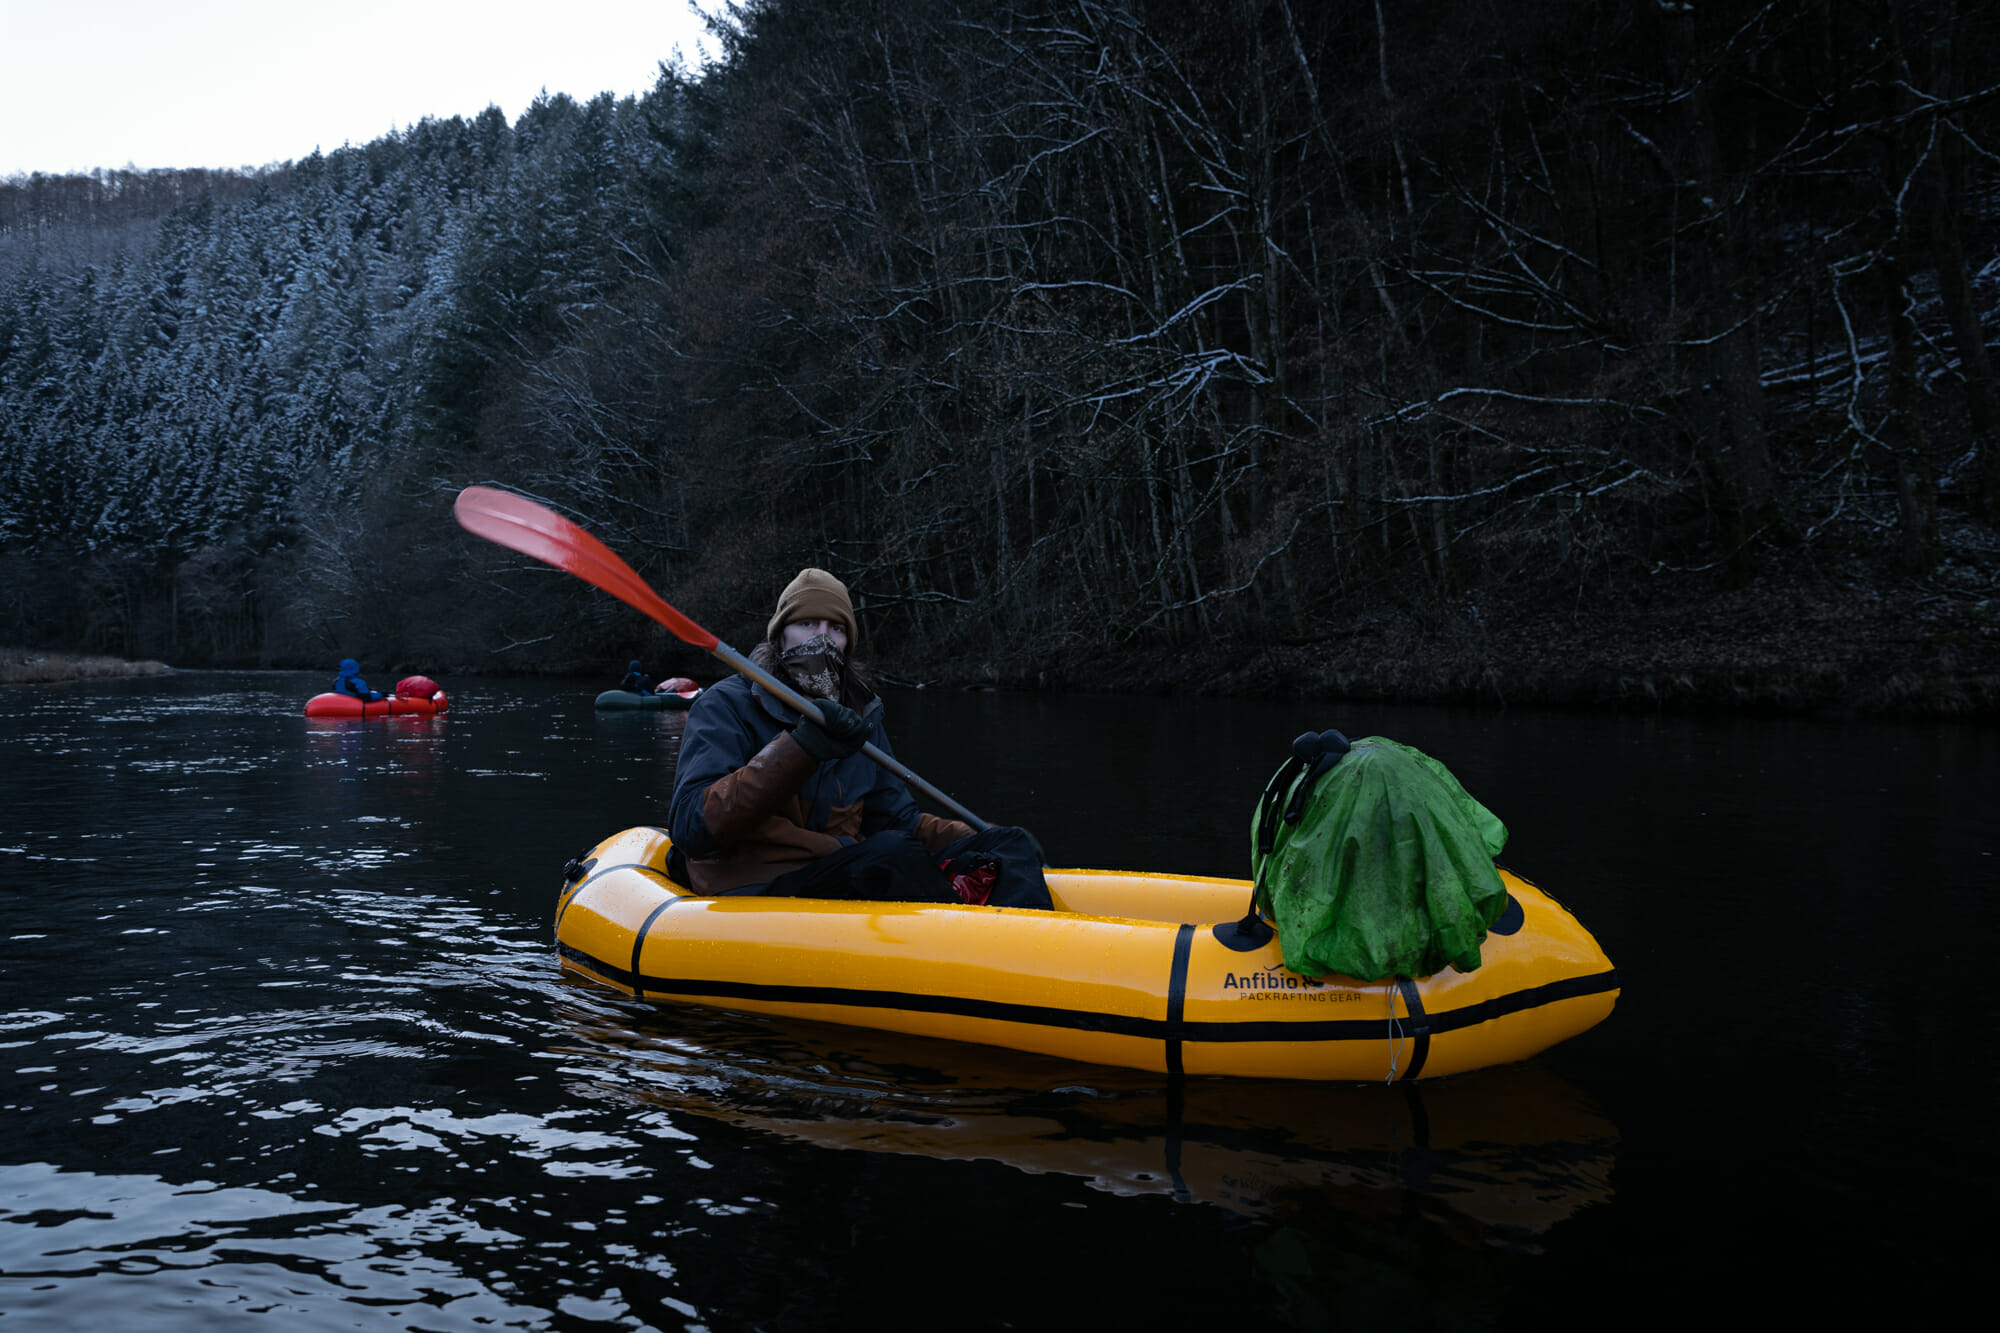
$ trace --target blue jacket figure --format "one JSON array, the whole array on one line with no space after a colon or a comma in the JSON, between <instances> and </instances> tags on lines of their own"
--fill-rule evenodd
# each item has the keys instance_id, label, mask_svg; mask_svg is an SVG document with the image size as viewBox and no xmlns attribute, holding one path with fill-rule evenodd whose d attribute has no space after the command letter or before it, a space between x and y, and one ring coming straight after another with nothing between
<instances>
[{"instance_id":1,"label":"blue jacket figure","mask_svg":"<svg viewBox=\"0 0 2000 1333\"><path fill-rule=\"evenodd\" d=\"M628 663L628 671L618 687L622 691L643 695L650 695L656 692L653 687L645 678L641 661L633 660Z\"/></svg>"},{"instance_id":2,"label":"blue jacket figure","mask_svg":"<svg viewBox=\"0 0 2000 1333\"><path fill-rule=\"evenodd\" d=\"M383 697L380 692L372 691L358 675L358 664L355 659L347 658L339 662L339 673L333 691L366 701L380 701Z\"/></svg>"}]
</instances>

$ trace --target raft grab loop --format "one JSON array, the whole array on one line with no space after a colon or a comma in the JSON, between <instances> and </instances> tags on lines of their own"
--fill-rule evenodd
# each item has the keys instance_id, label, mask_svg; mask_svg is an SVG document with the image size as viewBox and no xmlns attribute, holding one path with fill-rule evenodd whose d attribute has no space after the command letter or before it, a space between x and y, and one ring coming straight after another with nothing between
<instances>
[{"instance_id":1,"label":"raft grab loop","mask_svg":"<svg viewBox=\"0 0 2000 1333\"><path fill-rule=\"evenodd\" d=\"M1385 1082L1397 1082L1401 1040L1405 1035L1415 1040L1410 1066L1400 1075L1405 1081L1419 1077L1429 1054L1432 1026L1431 1018L1424 1005L1421 992L1411 979L1400 979L1384 990L1389 999L1390 1045L1390 1066ZM1409 1022L1408 1030L1395 1014L1394 995L1398 991L1403 995Z\"/></svg>"}]
</instances>

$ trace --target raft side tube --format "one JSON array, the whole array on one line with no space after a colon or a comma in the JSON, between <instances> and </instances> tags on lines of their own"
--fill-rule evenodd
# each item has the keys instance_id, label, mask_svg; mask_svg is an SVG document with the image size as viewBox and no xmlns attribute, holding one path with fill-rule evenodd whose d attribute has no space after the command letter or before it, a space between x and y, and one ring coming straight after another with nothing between
<instances>
[{"instance_id":1,"label":"raft side tube","mask_svg":"<svg viewBox=\"0 0 2000 1333\"><path fill-rule=\"evenodd\" d=\"M1057 911L1138 921L1181 923L1216 922L1241 918L1249 905L1252 882L1157 873L1137 873L1103 870L1051 870L1044 872Z\"/></svg>"},{"instance_id":2,"label":"raft side tube","mask_svg":"<svg viewBox=\"0 0 2000 1333\"><path fill-rule=\"evenodd\" d=\"M446 692L440 691L428 698L419 698L391 695L379 700L367 701L336 692L323 693L312 697L305 706L305 715L309 717L353 718L375 718L393 716L434 716L444 714L450 706Z\"/></svg>"},{"instance_id":3,"label":"raft side tube","mask_svg":"<svg viewBox=\"0 0 2000 1333\"><path fill-rule=\"evenodd\" d=\"M1013 1047L1097 1063L1161 1069L1160 1036L1167 1009L1161 984L1170 972L1176 926L1052 915L1021 909L814 901L810 912L796 910L800 900L750 897L712 899L658 894L647 871L622 866L593 877L570 899L560 935L565 963L646 997ZM607 967L643 935L635 968ZM645 905L648 921L636 932L626 924ZM664 895L674 901L664 912L650 909Z\"/></svg>"},{"instance_id":4,"label":"raft side tube","mask_svg":"<svg viewBox=\"0 0 2000 1333\"><path fill-rule=\"evenodd\" d=\"M594 708L606 711L683 711L692 706L694 696L673 693L645 695L618 689L602 691L595 697Z\"/></svg>"}]
</instances>

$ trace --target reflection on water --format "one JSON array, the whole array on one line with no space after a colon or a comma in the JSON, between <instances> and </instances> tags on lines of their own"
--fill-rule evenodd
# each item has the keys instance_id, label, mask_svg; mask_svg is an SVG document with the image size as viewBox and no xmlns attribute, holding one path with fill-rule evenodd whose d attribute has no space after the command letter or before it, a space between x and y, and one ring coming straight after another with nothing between
<instances>
[{"instance_id":1,"label":"reflection on water","mask_svg":"<svg viewBox=\"0 0 2000 1333\"><path fill-rule=\"evenodd\" d=\"M1445 1233L1524 1250L1556 1223L1609 1198L1617 1131L1574 1087L1542 1067L1524 1066L1422 1084L1389 1087L1212 1080L1170 1081L1130 1071L1095 1068L1019 1053L804 1022L690 1011L659 1024L633 1006L601 1003L565 1015L576 1040L561 1050L579 1093L654 1105L826 1148L1001 1163L1024 1173L1068 1175L1113 1195L1159 1195L1256 1216L1332 1206L1361 1217L1416 1205L1433 1220L1451 1216Z\"/></svg>"},{"instance_id":2,"label":"reflection on water","mask_svg":"<svg viewBox=\"0 0 2000 1333\"><path fill-rule=\"evenodd\" d=\"M373 1326L455 1330L542 1326L556 1312L580 1319L611 1319L623 1312L623 1301L577 1294L548 1305L518 1300L515 1282L492 1269L491 1251L521 1246L519 1233L485 1223L449 1201L423 1207L308 1201L268 1189L219 1186L205 1179L176 1184L154 1175L63 1173L43 1162L0 1167L0 1209L42 1243L9 1247L5 1309L27 1326L74 1327L93 1315L121 1328L206 1323L232 1313L275 1319L274 1327L352 1327L363 1316Z\"/></svg>"}]
</instances>

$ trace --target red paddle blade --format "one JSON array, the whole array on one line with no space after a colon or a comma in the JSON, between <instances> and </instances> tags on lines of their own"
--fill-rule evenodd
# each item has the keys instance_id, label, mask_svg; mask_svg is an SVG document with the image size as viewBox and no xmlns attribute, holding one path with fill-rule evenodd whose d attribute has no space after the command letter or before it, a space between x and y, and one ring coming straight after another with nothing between
<instances>
[{"instance_id":1,"label":"red paddle blade","mask_svg":"<svg viewBox=\"0 0 2000 1333\"><path fill-rule=\"evenodd\" d=\"M469 532L570 573L645 613L689 644L713 652L720 640L659 597L624 561L583 529L542 505L515 494L479 485L463 489L454 503L455 519Z\"/></svg>"}]
</instances>

